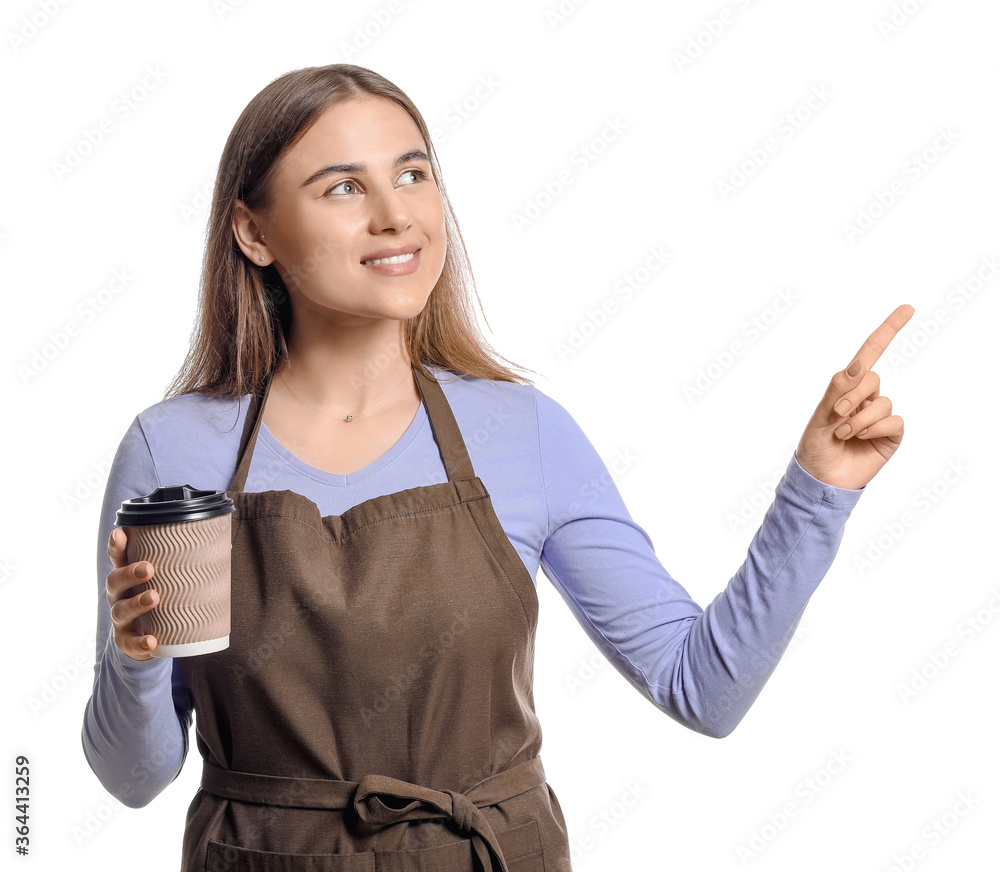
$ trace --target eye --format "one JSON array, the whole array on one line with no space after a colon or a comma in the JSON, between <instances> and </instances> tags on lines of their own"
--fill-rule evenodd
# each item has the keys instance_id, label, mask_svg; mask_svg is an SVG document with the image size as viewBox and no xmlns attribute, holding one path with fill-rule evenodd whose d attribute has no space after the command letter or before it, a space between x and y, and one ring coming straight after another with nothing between
<instances>
[{"instance_id":1,"label":"eye","mask_svg":"<svg viewBox=\"0 0 1000 872\"><path fill-rule=\"evenodd\" d=\"M352 180L345 180L332 187L326 194L332 194L336 193L343 194L350 194L357 193L358 187L356 183ZM338 191L338 189L344 189L345 187L350 189L348 190L344 190Z\"/></svg>"},{"instance_id":2,"label":"eye","mask_svg":"<svg viewBox=\"0 0 1000 872\"><path fill-rule=\"evenodd\" d=\"M415 176L414 181L405 183L406 184L412 184L417 181L421 181L427 178L426 174L423 170L417 169L408 169L400 177L402 180L408 176Z\"/></svg>"}]
</instances>

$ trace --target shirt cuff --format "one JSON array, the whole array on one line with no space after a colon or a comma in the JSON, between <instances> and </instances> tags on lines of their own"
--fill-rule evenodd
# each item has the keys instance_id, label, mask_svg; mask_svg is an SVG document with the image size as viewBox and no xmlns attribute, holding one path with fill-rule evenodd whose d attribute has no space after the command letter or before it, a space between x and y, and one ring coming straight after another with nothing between
<instances>
[{"instance_id":1,"label":"shirt cuff","mask_svg":"<svg viewBox=\"0 0 1000 872\"><path fill-rule=\"evenodd\" d=\"M110 658L113 669L124 681L133 683L165 680L169 680L172 670L172 659L153 657L146 660L136 660L123 652L114 644L113 627L108 638L105 654L105 658Z\"/></svg>"},{"instance_id":2,"label":"shirt cuff","mask_svg":"<svg viewBox=\"0 0 1000 872\"><path fill-rule=\"evenodd\" d=\"M794 453L789 463L784 477L788 484L802 496L814 502L820 502L833 507L851 509L855 506L866 488L854 489L840 488L820 481L807 472L802 468Z\"/></svg>"}]
</instances>

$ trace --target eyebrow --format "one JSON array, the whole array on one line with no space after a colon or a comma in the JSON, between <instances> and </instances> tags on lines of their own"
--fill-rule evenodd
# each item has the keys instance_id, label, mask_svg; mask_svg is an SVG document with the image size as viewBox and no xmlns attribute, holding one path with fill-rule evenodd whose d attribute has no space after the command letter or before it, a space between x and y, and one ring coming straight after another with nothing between
<instances>
[{"instance_id":1,"label":"eyebrow","mask_svg":"<svg viewBox=\"0 0 1000 872\"><path fill-rule=\"evenodd\" d=\"M361 174L368 173L365 164L355 163L343 163L328 166L316 171L301 184L303 188L320 179L329 175L344 173ZM413 149L398 156L395 160L393 166L398 166L416 160L422 160L430 162L429 156L422 149Z\"/></svg>"}]
</instances>

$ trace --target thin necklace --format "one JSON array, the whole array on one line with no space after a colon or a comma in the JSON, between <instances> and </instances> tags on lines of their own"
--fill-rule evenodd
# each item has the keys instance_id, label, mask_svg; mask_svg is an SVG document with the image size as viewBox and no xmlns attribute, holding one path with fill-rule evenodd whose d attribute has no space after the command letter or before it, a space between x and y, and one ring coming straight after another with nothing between
<instances>
[{"instance_id":1,"label":"thin necklace","mask_svg":"<svg viewBox=\"0 0 1000 872\"><path fill-rule=\"evenodd\" d=\"M412 373L407 373L390 391L385 397L373 406L362 412L355 414L347 414L344 418L344 422L351 422L357 417L359 417L373 410L386 401L395 391ZM290 393L301 403L321 412L326 412L323 409L314 405L307 403L292 390L282 372L282 379Z\"/></svg>"}]
</instances>

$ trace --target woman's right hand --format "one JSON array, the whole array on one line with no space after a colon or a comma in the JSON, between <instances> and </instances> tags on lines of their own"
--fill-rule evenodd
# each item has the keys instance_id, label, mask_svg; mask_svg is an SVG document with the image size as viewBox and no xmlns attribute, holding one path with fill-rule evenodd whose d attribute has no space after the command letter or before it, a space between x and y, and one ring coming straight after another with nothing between
<instances>
[{"instance_id":1,"label":"woman's right hand","mask_svg":"<svg viewBox=\"0 0 1000 872\"><path fill-rule=\"evenodd\" d=\"M140 615L151 610L159 601L158 591L151 589L135 594L134 588L148 581L154 573L154 566L146 560L126 565L125 551L127 538L123 530L117 528L112 531L109 541L108 553L115 568L107 575L107 599L111 606L111 615L115 643L119 650L131 658L139 661L150 659L157 644L156 638L152 635L140 635L134 628L134 621Z\"/></svg>"}]
</instances>

